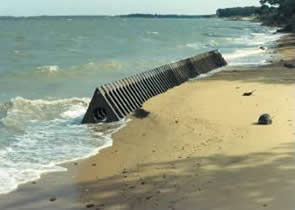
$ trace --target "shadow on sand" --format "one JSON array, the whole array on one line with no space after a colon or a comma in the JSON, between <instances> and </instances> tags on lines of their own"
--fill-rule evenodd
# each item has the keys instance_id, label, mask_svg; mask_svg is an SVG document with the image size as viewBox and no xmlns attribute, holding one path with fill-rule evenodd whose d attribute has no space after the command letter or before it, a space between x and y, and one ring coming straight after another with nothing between
<instances>
[{"instance_id":1,"label":"shadow on sand","mask_svg":"<svg viewBox=\"0 0 295 210\"><path fill-rule=\"evenodd\" d=\"M12 209L72 209L86 209L86 203L92 203L96 206L92 209L116 209L129 210L159 209L163 210L168 209L203 209L242 209L257 209L265 207L274 207L270 209L288 209L293 202L294 198L295 185L294 144L288 144L273 148L270 152L260 153L252 153L247 155L239 156L215 155L206 157L192 158L189 157L169 162L152 163L140 165L134 170L124 170L121 174L92 182L82 183L76 187L76 192L67 189L74 187L60 183L52 189L50 186L46 187L41 185L44 189L34 190L36 186L29 187L24 191L16 192L23 194L22 199L15 200L9 200L9 195L0 197L0 206L1 210ZM54 204L48 201L49 196L54 196L58 197ZM140 172L151 172L149 176L142 176ZM283 208L279 208L278 204L286 201ZM58 206L61 202L63 206ZM190 208L185 206L190 204ZM38 201L44 201L43 204Z\"/></svg>"}]
</instances>

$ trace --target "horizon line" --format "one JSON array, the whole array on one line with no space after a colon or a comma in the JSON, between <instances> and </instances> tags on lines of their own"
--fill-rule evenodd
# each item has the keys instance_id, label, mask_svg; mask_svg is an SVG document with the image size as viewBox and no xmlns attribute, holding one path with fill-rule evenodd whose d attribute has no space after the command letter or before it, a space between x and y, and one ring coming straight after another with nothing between
<instances>
[{"instance_id":1,"label":"horizon line","mask_svg":"<svg viewBox=\"0 0 295 210\"><path fill-rule=\"evenodd\" d=\"M131 13L127 14L109 15L100 15L96 14L90 15L81 15L77 14L69 15L58 15L60 14L52 15L43 14L41 15L0 15L0 18L6 17L4 18L26 18L43 17L112 17L131 16L138 15L157 16L212 16L216 15L216 13L212 14L213 13L207 14L200 14L202 15L196 14L186 14L168 13L164 14L160 13Z\"/></svg>"}]
</instances>

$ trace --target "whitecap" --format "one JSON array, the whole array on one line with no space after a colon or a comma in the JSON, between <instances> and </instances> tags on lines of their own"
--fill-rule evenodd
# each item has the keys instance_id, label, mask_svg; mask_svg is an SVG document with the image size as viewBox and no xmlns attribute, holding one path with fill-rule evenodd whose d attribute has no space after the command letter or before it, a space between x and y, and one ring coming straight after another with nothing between
<instances>
[{"instance_id":1,"label":"whitecap","mask_svg":"<svg viewBox=\"0 0 295 210\"><path fill-rule=\"evenodd\" d=\"M55 65L44 65L46 66L41 66L37 67L38 71L44 73L55 73L59 71L60 70L59 66Z\"/></svg>"},{"instance_id":2,"label":"whitecap","mask_svg":"<svg viewBox=\"0 0 295 210\"><path fill-rule=\"evenodd\" d=\"M156 31L148 31L145 33L149 34L158 35L160 33Z\"/></svg>"},{"instance_id":3,"label":"whitecap","mask_svg":"<svg viewBox=\"0 0 295 210\"><path fill-rule=\"evenodd\" d=\"M74 98L50 100L42 99L32 100L18 97L13 99L9 102L9 106L5 108L7 115L0 120L9 130L14 129L13 126L23 131L21 132L14 132L7 136L7 141L5 145L0 145L0 184L1 186L0 193L8 193L16 189L21 184L29 182L40 178L43 173L62 171L67 169L59 165L66 162L82 159L96 154L102 149L112 145L112 134L125 126L128 120L123 120L115 123L90 125L81 125L80 123L89 103L90 98Z\"/></svg>"}]
</instances>

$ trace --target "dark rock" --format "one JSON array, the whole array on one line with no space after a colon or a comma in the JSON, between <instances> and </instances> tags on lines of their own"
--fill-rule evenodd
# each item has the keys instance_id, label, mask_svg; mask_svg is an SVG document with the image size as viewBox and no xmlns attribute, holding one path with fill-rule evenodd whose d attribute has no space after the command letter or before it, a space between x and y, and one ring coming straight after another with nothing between
<instances>
[{"instance_id":1,"label":"dark rock","mask_svg":"<svg viewBox=\"0 0 295 210\"><path fill-rule=\"evenodd\" d=\"M78 165L78 163L76 162L74 162L74 165Z\"/></svg>"},{"instance_id":2,"label":"dark rock","mask_svg":"<svg viewBox=\"0 0 295 210\"><path fill-rule=\"evenodd\" d=\"M51 202L52 202L56 201L56 197L52 197L48 200Z\"/></svg>"},{"instance_id":3,"label":"dark rock","mask_svg":"<svg viewBox=\"0 0 295 210\"><path fill-rule=\"evenodd\" d=\"M96 166L96 163L93 163L92 166Z\"/></svg>"},{"instance_id":4,"label":"dark rock","mask_svg":"<svg viewBox=\"0 0 295 210\"><path fill-rule=\"evenodd\" d=\"M153 196L148 196L147 195L146 200L150 200Z\"/></svg>"},{"instance_id":5,"label":"dark rock","mask_svg":"<svg viewBox=\"0 0 295 210\"><path fill-rule=\"evenodd\" d=\"M92 203L88 203L90 204L86 204L86 208L93 208L95 205Z\"/></svg>"},{"instance_id":6,"label":"dark rock","mask_svg":"<svg viewBox=\"0 0 295 210\"><path fill-rule=\"evenodd\" d=\"M268 114L263 114L259 117L258 122L258 124L263 125L268 125L272 124L272 119L270 115Z\"/></svg>"},{"instance_id":7,"label":"dark rock","mask_svg":"<svg viewBox=\"0 0 295 210\"><path fill-rule=\"evenodd\" d=\"M284 66L287 68L295 68L295 64L289 63L284 63Z\"/></svg>"},{"instance_id":8,"label":"dark rock","mask_svg":"<svg viewBox=\"0 0 295 210\"><path fill-rule=\"evenodd\" d=\"M32 184L36 184L36 181L33 181Z\"/></svg>"},{"instance_id":9,"label":"dark rock","mask_svg":"<svg viewBox=\"0 0 295 210\"><path fill-rule=\"evenodd\" d=\"M266 48L261 46L259 49L264 50L266 50Z\"/></svg>"},{"instance_id":10,"label":"dark rock","mask_svg":"<svg viewBox=\"0 0 295 210\"><path fill-rule=\"evenodd\" d=\"M141 108L139 108L135 110L133 114L134 117L141 119L145 118L149 116L150 112L147 111Z\"/></svg>"},{"instance_id":11,"label":"dark rock","mask_svg":"<svg viewBox=\"0 0 295 210\"><path fill-rule=\"evenodd\" d=\"M253 90L253 91L243 93L243 96L249 96L253 95L253 93L257 90Z\"/></svg>"}]
</instances>

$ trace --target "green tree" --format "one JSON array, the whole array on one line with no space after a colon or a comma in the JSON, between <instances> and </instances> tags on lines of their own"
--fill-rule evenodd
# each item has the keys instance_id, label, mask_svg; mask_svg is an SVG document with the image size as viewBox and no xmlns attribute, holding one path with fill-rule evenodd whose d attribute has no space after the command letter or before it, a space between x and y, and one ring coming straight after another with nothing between
<instances>
[{"instance_id":1,"label":"green tree","mask_svg":"<svg viewBox=\"0 0 295 210\"><path fill-rule=\"evenodd\" d=\"M285 30L288 31L295 31L295 0L260 0L260 2L262 6L260 10L260 13L263 20L267 23L272 23L276 25L280 25L285 26ZM266 8L272 8L272 10L267 10Z\"/></svg>"}]
</instances>

